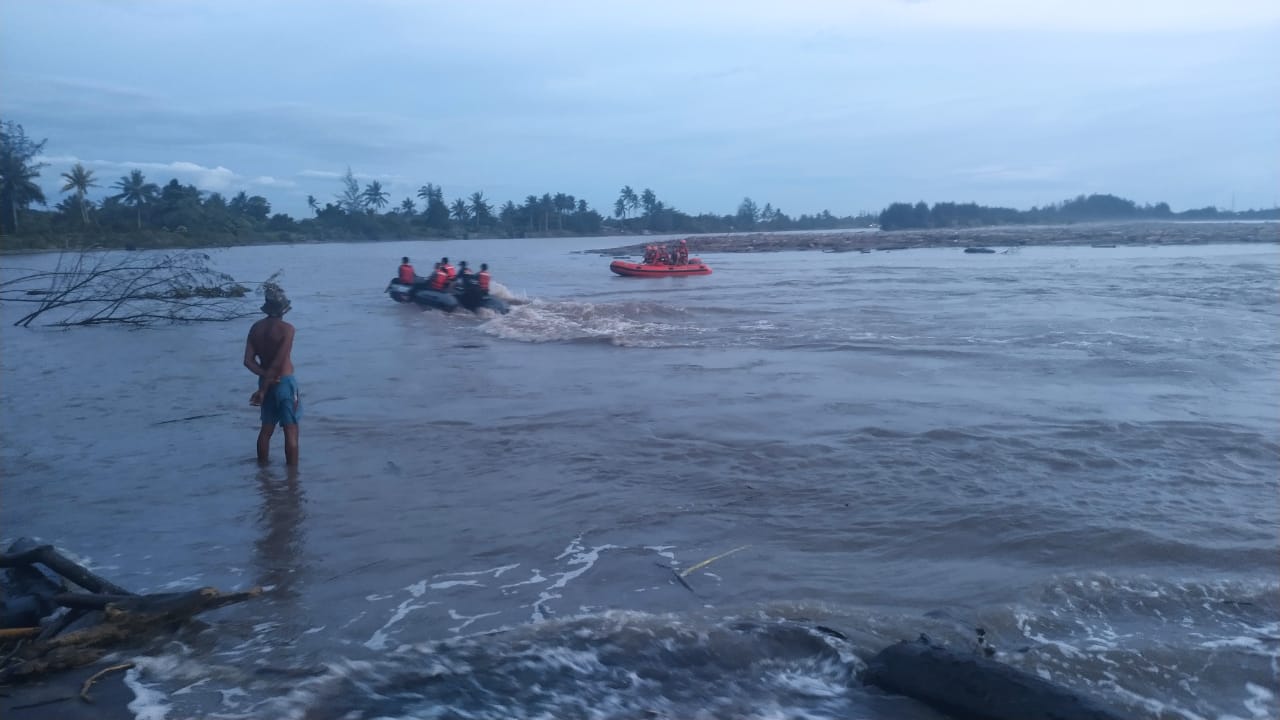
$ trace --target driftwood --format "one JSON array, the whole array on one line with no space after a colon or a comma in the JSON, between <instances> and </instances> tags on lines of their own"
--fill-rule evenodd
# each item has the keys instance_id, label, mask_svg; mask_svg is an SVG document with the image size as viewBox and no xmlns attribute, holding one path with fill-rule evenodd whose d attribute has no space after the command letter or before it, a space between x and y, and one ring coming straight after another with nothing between
<instances>
[{"instance_id":1,"label":"driftwood","mask_svg":"<svg viewBox=\"0 0 1280 720\"><path fill-rule=\"evenodd\" d=\"M29 575L37 562L89 592L57 592L42 598L51 605L67 608L65 613L42 620L43 627L26 627L0 631L0 651L5 653L0 663L0 684L23 682L47 673L70 669L96 662L117 646L141 640L157 632L167 632L192 619L195 615L258 596L261 589L227 593L208 587L190 591L137 595L89 571L48 545L31 546L30 541L20 540L11 548L15 551L0 555L0 568L9 568L8 575L21 571ZM98 675L85 684L83 696Z\"/></svg>"},{"instance_id":2,"label":"driftwood","mask_svg":"<svg viewBox=\"0 0 1280 720\"><path fill-rule=\"evenodd\" d=\"M81 688L80 697L83 702L94 702L88 693L94 683L101 678L110 673L129 669L134 667L134 663L130 662L111 666L97 672L85 680Z\"/></svg>"},{"instance_id":3,"label":"driftwood","mask_svg":"<svg viewBox=\"0 0 1280 720\"><path fill-rule=\"evenodd\" d=\"M0 554L0 568L11 568L40 563L72 582L92 592L102 592L123 595L133 595L133 593L98 576L63 555L50 545L41 545L24 551L7 554Z\"/></svg>"}]
</instances>

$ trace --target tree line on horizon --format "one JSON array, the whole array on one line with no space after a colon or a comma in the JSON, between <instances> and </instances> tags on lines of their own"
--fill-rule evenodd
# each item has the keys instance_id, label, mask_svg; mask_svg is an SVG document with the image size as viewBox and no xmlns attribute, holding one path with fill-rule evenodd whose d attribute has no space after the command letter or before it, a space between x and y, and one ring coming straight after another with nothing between
<instances>
[{"instance_id":1,"label":"tree line on horizon","mask_svg":"<svg viewBox=\"0 0 1280 720\"><path fill-rule=\"evenodd\" d=\"M1280 209L1250 210L1237 212L1220 210L1212 206L1175 213L1166 202L1140 206L1133 201L1108 194L1083 194L1071 199L1023 211L1010 208L982 206L975 203L940 202L931 206L922 201L915 204L896 202L880 213L878 223L882 230L985 227L1003 225L1040 225L1106 221L1159 220L1280 220Z\"/></svg>"},{"instance_id":2,"label":"tree line on horizon","mask_svg":"<svg viewBox=\"0 0 1280 720\"><path fill-rule=\"evenodd\" d=\"M530 237L616 233L716 233L750 231L816 230L879 226L884 230L1144 218L1197 219L1280 216L1275 210L1225 214L1213 207L1173 214L1166 203L1146 207L1109 195L1093 195L1030 211L951 203L895 203L878 215L863 213L841 217L826 211L794 218L768 203L761 207L747 196L733 214L686 214L666 204L648 187L638 193L629 185L622 188L607 218L583 200L562 192L527 195L521 203L509 200L496 208L481 191L447 201L440 186L429 182L395 205L379 180L362 185L349 167L332 199L322 202L311 194L306 198L311 217L300 219L273 210L268 198L241 191L229 197L171 179L162 186L148 181L141 169L133 169L107 186L113 192L95 203L87 194L107 182L79 163L60 175L64 197L46 212L30 207L49 203L36 180L47 164L38 160L47 141L29 139L20 123L0 120L0 229L8 248L57 248L75 243L135 246L184 246L336 239L493 236Z\"/></svg>"}]
</instances>

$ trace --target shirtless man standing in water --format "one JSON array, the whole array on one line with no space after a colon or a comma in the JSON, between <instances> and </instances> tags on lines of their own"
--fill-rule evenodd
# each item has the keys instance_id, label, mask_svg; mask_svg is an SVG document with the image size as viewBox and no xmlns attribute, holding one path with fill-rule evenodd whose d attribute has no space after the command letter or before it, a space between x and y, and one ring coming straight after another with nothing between
<instances>
[{"instance_id":1,"label":"shirtless man standing in water","mask_svg":"<svg viewBox=\"0 0 1280 720\"><path fill-rule=\"evenodd\" d=\"M268 461L270 443L276 423L284 428L286 464L295 467L298 462L299 430L298 423L301 413L300 396L290 356L296 329L282 317L292 307L282 289L273 283L266 285L266 300L261 309L268 316L255 322L248 333L243 364L259 378L259 388L250 399L251 404L261 406L261 427L257 442L257 458L260 464Z\"/></svg>"}]
</instances>

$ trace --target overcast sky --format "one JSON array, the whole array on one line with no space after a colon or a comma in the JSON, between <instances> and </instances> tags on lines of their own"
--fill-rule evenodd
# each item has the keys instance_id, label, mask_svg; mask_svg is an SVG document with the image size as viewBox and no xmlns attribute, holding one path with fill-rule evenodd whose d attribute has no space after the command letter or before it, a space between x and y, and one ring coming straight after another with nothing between
<instances>
[{"instance_id":1,"label":"overcast sky","mask_svg":"<svg viewBox=\"0 0 1280 720\"><path fill-rule=\"evenodd\" d=\"M791 213L878 211L892 201L971 201L1025 208L1092 192L1111 192L1143 203L1167 201L1177 210L1201 206L1270 207L1280 202L1280 3L1276 0L972 0L712 1L498 0L319 2L223 0L7 0L0 3L0 117L22 123L30 136L48 138L45 188L56 199L58 174L78 159L109 183L135 167L160 184L173 176L211 191L263 193L278 210L304 215L306 194L331 201L348 165L363 179L379 178L397 202L428 181L443 185L447 200L482 189L495 204L532 194L568 192L609 214L620 187L652 188L660 199L686 212L733 212L744 195Z\"/></svg>"}]
</instances>

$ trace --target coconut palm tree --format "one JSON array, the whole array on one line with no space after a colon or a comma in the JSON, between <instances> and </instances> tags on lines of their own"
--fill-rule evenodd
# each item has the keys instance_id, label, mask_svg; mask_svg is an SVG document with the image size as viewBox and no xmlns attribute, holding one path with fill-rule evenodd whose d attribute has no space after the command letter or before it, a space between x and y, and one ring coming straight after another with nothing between
<instances>
[{"instance_id":1,"label":"coconut palm tree","mask_svg":"<svg viewBox=\"0 0 1280 720\"><path fill-rule=\"evenodd\" d=\"M563 230L563 220L566 213L572 212L575 205L575 200L572 196L561 192L554 195L553 200L556 211L558 226L558 230Z\"/></svg>"},{"instance_id":2,"label":"coconut palm tree","mask_svg":"<svg viewBox=\"0 0 1280 720\"><path fill-rule=\"evenodd\" d=\"M122 191L115 196L125 204L136 209L137 226L141 231L141 211L144 206L154 202L158 194L159 189L156 184L146 182L143 173L135 168L129 175L122 177L112 186Z\"/></svg>"},{"instance_id":3,"label":"coconut palm tree","mask_svg":"<svg viewBox=\"0 0 1280 720\"><path fill-rule=\"evenodd\" d=\"M627 217L639 207L640 203L639 199L633 189L628 185L621 189L619 197L615 203L614 210L615 217L619 217L625 227Z\"/></svg>"},{"instance_id":4,"label":"coconut palm tree","mask_svg":"<svg viewBox=\"0 0 1280 720\"><path fill-rule=\"evenodd\" d=\"M361 196L366 207L373 209L374 211L379 210L386 206L389 201L389 193L384 191L379 181L375 180L367 185Z\"/></svg>"},{"instance_id":5,"label":"coconut palm tree","mask_svg":"<svg viewBox=\"0 0 1280 720\"><path fill-rule=\"evenodd\" d=\"M69 172L65 172L60 175L67 181L60 189L63 193L75 190L77 202L84 225L88 225L87 209L85 201L85 196L89 188L98 186L96 181L93 177L93 171L87 169L80 163L76 163Z\"/></svg>"},{"instance_id":6,"label":"coconut palm tree","mask_svg":"<svg viewBox=\"0 0 1280 720\"><path fill-rule=\"evenodd\" d=\"M485 199L482 191L477 191L470 196L469 210L476 223L476 229L479 230L482 223L488 223L492 218L492 207Z\"/></svg>"},{"instance_id":7,"label":"coconut palm tree","mask_svg":"<svg viewBox=\"0 0 1280 720\"><path fill-rule=\"evenodd\" d=\"M35 142L27 138L21 124L3 120L0 124L0 211L4 212L5 221L11 222L10 230L17 234L19 210L24 210L32 203L47 204L42 189L33 180L41 175L39 171L47 164L36 161L46 141Z\"/></svg>"},{"instance_id":8,"label":"coconut palm tree","mask_svg":"<svg viewBox=\"0 0 1280 720\"><path fill-rule=\"evenodd\" d=\"M416 212L416 206L414 202L411 198L407 197L402 200L402 201L399 207L401 213L411 218Z\"/></svg>"},{"instance_id":9,"label":"coconut palm tree","mask_svg":"<svg viewBox=\"0 0 1280 720\"><path fill-rule=\"evenodd\" d=\"M452 217L465 227L470 218L470 215L466 201L458 197L450 206Z\"/></svg>"}]
</instances>

